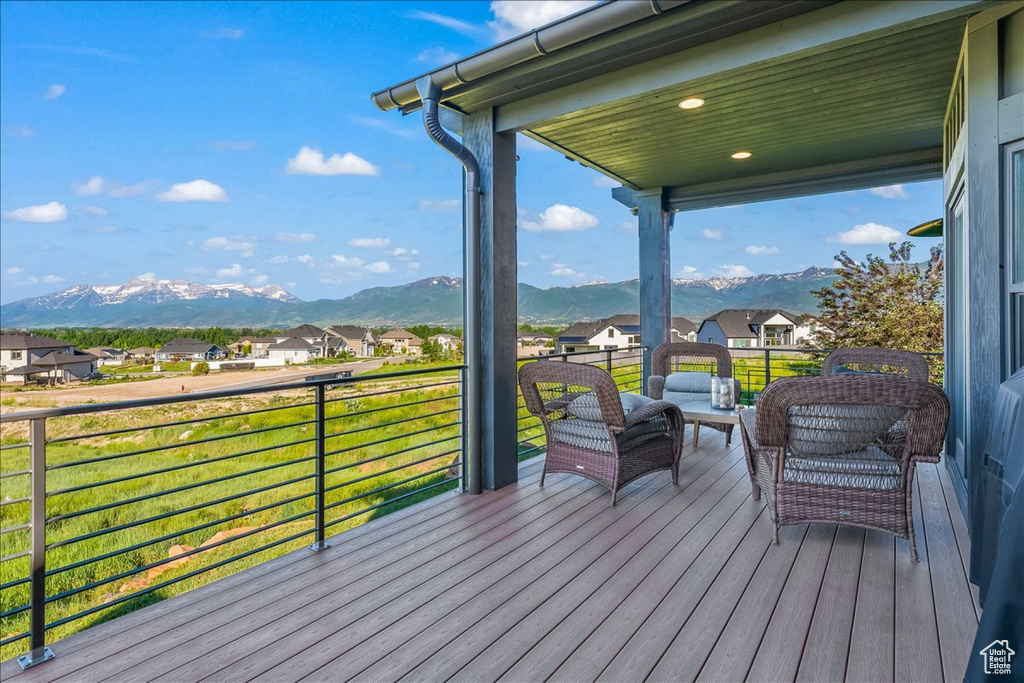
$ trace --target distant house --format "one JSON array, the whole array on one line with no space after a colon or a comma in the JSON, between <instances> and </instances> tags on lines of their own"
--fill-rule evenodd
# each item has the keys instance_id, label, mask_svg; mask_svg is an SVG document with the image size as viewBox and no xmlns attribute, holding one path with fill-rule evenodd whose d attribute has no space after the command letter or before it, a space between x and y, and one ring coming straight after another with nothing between
<instances>
[{"instance_id":1,"label":"distant house","mask_svg":"<svg viewBox=\"0 0 1024 683\"><path fill-rule=\"evenodd\" d=\"M443 351L457 351L462 342L463 341L455 335L442 333L430 336L429 340L433 341L438 343Z\"/></svg>"},{"instance_id":2,"label":"distant house","mask_svg":"<svg viewBox=\"0 0 1024 683\"><path fill-rule=\"evenodd\" d=\"M177 338L167 343L155 353L155 361L160 362L203 361L215 360L227 354L225 350L214 344L191 338Z\"/></svg>"},{"instance_id":3,"label":"distant house","mask_svg":"<svg viewBox=\"0 0 1024 683\"><path fill-rule=\"evenodd\" d=\"M521 348L533 346L544 346L556 340L549 334L542 332L533 332L521 331L517 333L517 346Z\"/></svg>"},{"instance_id":4,"label":"distant house","mask_svg":"<svg viewBox=\"0 0 1024 683\"><path fill-rule=\"evenodd\" d=\"M697 335L699 341L714 343L733 348L752 347L795 346L808 339L812 332L811 323L805 322L804 317L778 309L725 309L705 319L701 325Z\"/></svg>"},{"instance_id":5,"label":"distant house","mask_svg":"<svg viewBox=\"0 0 1024 683\"><path fill-rule=\"evenodd\" d=\"M97 360L95 356L75 349L73 345L49 337L27 334L6 333L0 335L0 377L1 381L26 382L38 379L57 382L63 382L83 378L95 372Z\"/></svg>"},{"instance_id":6,"label":"distant house","mask_svg":"<svg viewBox=\"0 0 1024 683\"><path fill-rule=\"evenodd\" d=\"M275 335L278 343L283 342L288 339L295 338L303 339L311 344L323 339L325 332L323 329L311 324L304 324L299 326Z\"/></svg>"},{"instance_id":7,"label":"distant house","mask_svg":"<svg viewBox=\"0 0 1024 683\"><path fill-rule=\"evenodd\" d=\"M145 360L153 360L157 349L150 347L135 347L137 348L129 349L126 353L126 360L138 361Z\"/></svg>"},{"instance_id":8,"label":"distant house","mask_svg":"<svg viewBox=\"0 0 1024 683\"><path fill-rule=\"evenodd\" d=\"M295 337L285 339L269 346L268 353L268 358L273 359L281 360L286 364L297 364L306 363L316 356L313 345L302 338Z\"/></svg>"},{"instance_id":9,"label":"distant house","mask_svg":"<svg viewBox=\"0 0 1024 683\"><path fill-rule=\"evenodd\" d=\"M692 342L697 340L697 336L698 326L687 318L681 317L673 317L671 320L671 342L687 341Z\"/></svg>"},{"instance_id":10,"label":"distant house","mask_svg":"<svg viewBox=\"0 0 1024 683\"><path fill-rule=\"evenodd\" d=\"M393 352L401 354L420 354L423 340L417 336L403 329L397 329L385 333L379 337L379 343L391 347Z\"/></svg>"},{"instance_id":11,"label":"distant house","mask_svg":"<svg viewBox=\"0 0 1024 683\"><path fill-rule=\"evenodd\" d=\"M594 322L576 322L558 335L558 352L569 353L580 351L618 350L641 345L641 331L640 316L633 314L620 314ZM686 340L696 326L686 318L676 317L671 319L672 341Z\"/></svg>"},{"instance_id":12,"label":"distant house","mask_svg":"<svg viewBox=\"0 0 1024 683\"><path fill-rule=\"evenodd\" d=\"M332 325L325 328L326 333L342 340L347 351L355 355L368 357L374 355L378 340L370 329L354 325Z\"/></svg>"},{"instance_id":13,"label":"distant house","mask_svg":"<svg viewBox=\"0 0 1024 683\"><path fill-rule=\"evenodd\" d=\"M119 365L124 363L127 358L127 352L123 350L110 347L93 347L85 351L97 358L97 365L100 367L107 365Z\"/></svg>"},{"instance_id":14,"label":"distant house","mask_svg":"<svg viewBox=\"0 0 1024 683\"><path fill-rule=\"evenodd\" d=\"M266 337L254 337L250 339L251 351L252 358L269 358L269 347L277 342L277 338L273 336L268 336Z\"/></svg>"}]
</instances>

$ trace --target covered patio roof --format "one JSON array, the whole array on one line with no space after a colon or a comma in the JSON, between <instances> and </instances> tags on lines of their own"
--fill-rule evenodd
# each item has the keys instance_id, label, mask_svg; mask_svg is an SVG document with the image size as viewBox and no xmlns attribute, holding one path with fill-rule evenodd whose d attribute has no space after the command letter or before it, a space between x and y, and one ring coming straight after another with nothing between
<instances>
[{"instance_id":1,"label":"covered patio roof","mask_svg":"<svg viewBox=\"0 0 1024 683\"><path fill-rule=\"evenodd\" d=\"M624 184L615 198L636 207L633 190L660 187L667 209L678 210L941 177L942 126L966 21L985 4L969 0L934 2L768 2L604 3L433 72L429 76L444 87L443 105L464 114L495 106L495 132L519 131ZM378 107L412 112L421 105L411 80L374 94ZM701 97L706 105L684 111L677 106L686 97ZM741 150L753 155L737 162L729 155Z\"/></svg>"}]
</instances>

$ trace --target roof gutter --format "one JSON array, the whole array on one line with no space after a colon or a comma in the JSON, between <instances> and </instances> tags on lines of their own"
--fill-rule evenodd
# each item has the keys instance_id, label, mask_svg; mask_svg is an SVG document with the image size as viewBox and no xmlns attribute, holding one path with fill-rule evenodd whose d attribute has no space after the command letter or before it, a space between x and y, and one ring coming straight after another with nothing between
<instances>
[{"instance_id":1,"label":"roof gutter","mask_svg":"<svg viewBox=\"0 0 1024 683\"><path fill-rule=\"evenodd\" d=\"M476 82L511 67L542 58L595 37L608 33L689 3L694 0L611 0L586 9L424 75L372 94L371 99L380 110L387 111L399 108L405 111L414 110L422 101L416 84L423 78L429 78L441 91L442 95L451 89Z\"/></svg>"}]
</instances>

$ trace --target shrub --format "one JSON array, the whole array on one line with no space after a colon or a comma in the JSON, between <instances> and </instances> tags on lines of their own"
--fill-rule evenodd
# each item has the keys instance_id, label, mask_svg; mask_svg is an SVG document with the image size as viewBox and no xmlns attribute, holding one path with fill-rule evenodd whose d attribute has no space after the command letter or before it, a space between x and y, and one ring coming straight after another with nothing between
<instances>
[{"instance_id":1,"label":"shrub","mask_svg":"<svg viewBox=\"0 0 1024 683\"><path fill-rule=\"evenodd\" d=\"M197 376L208 375L210 371L210 365L205 361L201 361L194 365L191 372L192 376Z\"/></svg>"}]
</instances>

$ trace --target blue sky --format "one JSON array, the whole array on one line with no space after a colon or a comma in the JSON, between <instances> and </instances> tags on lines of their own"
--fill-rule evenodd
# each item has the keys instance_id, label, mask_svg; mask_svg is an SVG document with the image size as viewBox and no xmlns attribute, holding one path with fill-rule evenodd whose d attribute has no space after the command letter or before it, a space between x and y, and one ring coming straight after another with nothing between
<instances>
[{"instance_id":1,"label":"blue sky","mask_svg":"<svg viewBox=\"0 0 1024 683\"><path fill-rule=\"evenodd\" d=\"M340 298L367 287L397 284L435 275L461 276L460 165L425 137L419 118L377 111L369 94L578 8L587 2L463 2L162 3L1 2L0 15L0 302L8 302L80 284L115 284L139 276L213 283L279 284L303 299ZM912 226L941 214L941 182L933 182L678 214L672 237L673 274L678 277L728 276L799 271L811 265L829 266L840 248L857 257L888 252L885 244ZM636 219L611 197L607 179L521 137L518 179L520 281L543 287L637 277ZM923 260L936 239L919 239L915 255Z\"/></svg>"}]
</instances>

